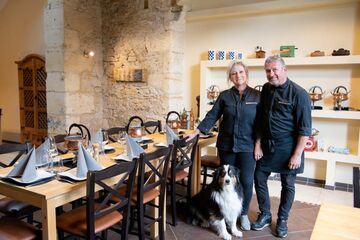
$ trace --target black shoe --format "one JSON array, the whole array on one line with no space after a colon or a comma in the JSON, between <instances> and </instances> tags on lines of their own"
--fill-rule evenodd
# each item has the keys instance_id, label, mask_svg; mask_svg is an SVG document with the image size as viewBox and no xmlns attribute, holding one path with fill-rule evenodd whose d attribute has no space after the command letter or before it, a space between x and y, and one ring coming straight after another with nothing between
<instances>
[{"instance_id":1,"label":"black shoe","mask_svg":"<svg viewBox=\"0 0 360 240\"><path fill-rule=\"evenodd\" d=\"M257 220L251 224L251 229L254 230L259 231L270 225L272 221L272 217L271 214L266 214L260 213L258 216Z\"/></svg>"},{"instance_id":2,"label":"black shoe","mask_svg":"<svg viewBox=\"0 0 360 240\"><path fill-rule=\"evenodd\" d=\"M281 238L285 238L287 236L288 232L287 222L286 220L282 220L278 219L277 221L276 230L276 236Z\"/></svg>"}]
</instances>

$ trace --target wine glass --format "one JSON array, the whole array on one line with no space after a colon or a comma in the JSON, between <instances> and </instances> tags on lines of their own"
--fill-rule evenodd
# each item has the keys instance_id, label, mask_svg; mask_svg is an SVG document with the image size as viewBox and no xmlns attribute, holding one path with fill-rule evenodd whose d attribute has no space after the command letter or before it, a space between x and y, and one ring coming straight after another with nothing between
<instances>
[{"instance_id":1,"label":"wine glass","mask_svg":"<svg viewBox=\"0 0 360 240\"><path fill-rule=\"evenodd\" d=\"M102 153L105 153L105 146L108 142L109 141L108 132L105 130L103 130L101 131L102 135L101 150Z\"/></svg>"},{"instance_id":2,"label":"wine glass","mask_svg":"<svg viewBox=\"0 0 360 240\"><path fill-rule=\"evenodd\" d=\"M52 158L56 157L58 155L58 151L56 143L54 137L49 137L49 156Z\"/></svg>"},{"instance_id":3,"label":"wine glass","mask_svg":"<svg viewBox=\"0 0 360 240\"><path fill-rule=\"evenodd\" d=\"M126 131L122 130L120 132L119 130L118 138L118 142L122 145L124 153L126 153Z\"/></svg>"}]
</instances>

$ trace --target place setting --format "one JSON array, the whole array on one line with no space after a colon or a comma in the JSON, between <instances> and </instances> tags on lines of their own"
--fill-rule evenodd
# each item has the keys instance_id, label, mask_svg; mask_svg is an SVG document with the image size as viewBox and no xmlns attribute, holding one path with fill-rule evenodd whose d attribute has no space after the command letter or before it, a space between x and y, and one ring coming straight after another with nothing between
<instances>
[{"instance_id":1,"label":"place setting","mask_svg":"<svg viewBox=\"0 0 360 240\"><path fill-rule=\"evenodd\" d=\"M123 138L119 138L122 139L121 145L122 144L124 150L123 153L112 158L116 161L132 161L134 157L135 158L137 158L141 155L140 154L145 152L141 145L131 137L129 135L125 133Z\"/></svg>"}]
</instances>

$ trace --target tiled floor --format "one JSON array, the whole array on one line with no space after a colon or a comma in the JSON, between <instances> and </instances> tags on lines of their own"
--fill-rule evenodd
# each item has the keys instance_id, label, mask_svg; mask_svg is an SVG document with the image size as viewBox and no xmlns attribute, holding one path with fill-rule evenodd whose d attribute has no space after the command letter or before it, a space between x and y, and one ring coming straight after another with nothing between
<instances>
[{"instance_id":1,"label":"tiled floor","mask_svg":"<svg viewBox=\"0 0 360 240\"><path fill-rule=\"evenodd\" d=\"M310 239L311 234L318 212L320 203L328 202L351 206L352 206L352 193L348 192L328 190L322 188L296 184L296 200L292 208L288 222L289 232L287 239L290 240L303 240ZM190 225L181 220L175 228L167 223L166 240L205 240L220 239L212 230ZM273 224L270 228L266 228L261 231L243 231L243 238L232 238L235 239L249 239L264 240L279 239L273 236L273 233L275 229L277 208L279 203L280 189L280 182L276 181L269 181L269 188L271 197L273 220ZM255 194L250 206L249 217L251 221L256 220L258 208ZM130 235L128 239L137 239L137 236ZM117 239L115 235L110 234L110 239Z\"/></svg>"}]
</instances>

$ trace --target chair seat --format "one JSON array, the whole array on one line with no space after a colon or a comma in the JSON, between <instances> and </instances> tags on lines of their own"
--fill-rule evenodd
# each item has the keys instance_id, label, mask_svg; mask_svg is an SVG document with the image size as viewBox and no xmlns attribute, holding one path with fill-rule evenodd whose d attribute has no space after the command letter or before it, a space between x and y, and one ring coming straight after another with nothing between
<instances>
[{"instance_id":1,"label":"chair seat","mask_svg":"<svg viewBox=\"0 0 360 240\"><path fill-rule=\"evenodd\" d=\"M178 170L176 171L175 182L176 182L180 181L188 177L189 173L187 171L183 170ZM170 175L169 178L171 178Z\"/></svg>"},{"instance_id":2,"label":"chair seat","mask_svg":"<svg viewBox=\"0 0 360 240\"><path fill-rule=\"evenodd\" d=\"M39 237L40 231L39 231L33 226L23 221L10 217L4 217L0 219L0 239L8 239L27 240L38 239Z\"/></svg>"},{"instance_id":3,"label":"chair seat","mask_svg":"<svg viewBox=\"0 0 360 240\"><path fill-rule=\"evenodd\" d=\"M74 235L81 236L85 237L87 233L86 214L86 205L79 207L72 210L64 213L57 217L57 228ZM117 223L123 219L123 215L116 211L114 211L102 217L97 218L95 221L95 233L99 233ZM97 203L96 206L100 206Z\"/></svg>"},{"instance_id":4,"label":"chair seat","mask_svg":"<svg viewBox=\"0 0 360 240\"><path fill-rule=\"evenodd\" d=\"M0 200L0 212L1 212L8 216L14 217L18 217L25 216L37 210L39 210L39 208L23 202L11 199L11 198L6 197L1 199Z\"/></svg>"},{"instance_id":5,"label":"chair seat","mask_svg":"<svg viewBox=\"0 0 360 240\"><path fill-rule=\"evenodd\" d=\"M160 195L160 191L157 189L150 189L150 190L145 192L143 195L143 204L145 204L155 199L156 198ZM137 199L137 188L138 190L137 184L134 184L133 191L131 199L131 205L136 205ZM124 195L126 190L126 186L123 186L118 190L121 195ZM120 200L115 197L113 197L112 200L114 201L118 201Z\"/></svg>"},{"instance_id":6,"label":"chair seat","mask_svg":"<svg viewBox=\"0 0 360 240\"><path fill-rule=\"evenodd\" d=\"M220 167L220 160L218 156L216 155L205 155L201 157L201 165L207 167L215 168Z\"/></svg>"}]
</instances>

